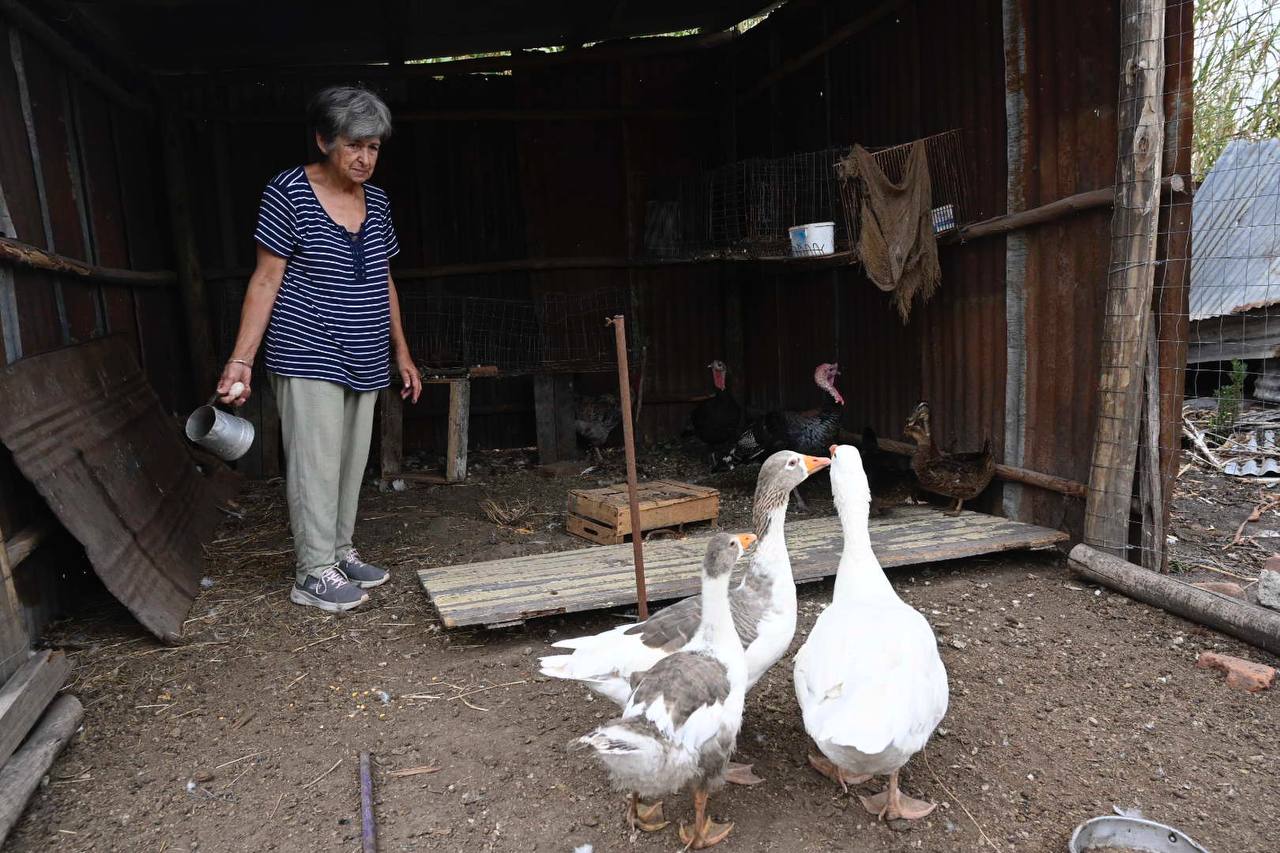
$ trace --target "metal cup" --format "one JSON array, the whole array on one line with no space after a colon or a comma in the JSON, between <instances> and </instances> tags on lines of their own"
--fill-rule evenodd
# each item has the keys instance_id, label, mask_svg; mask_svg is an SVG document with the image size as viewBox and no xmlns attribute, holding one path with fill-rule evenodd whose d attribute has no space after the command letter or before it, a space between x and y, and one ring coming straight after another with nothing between
<instances>
[{"instance_id":1,"label":"metal cup","mask_svg":"<svg viewBox=\"0 0 1280 853\"><path fill-rule=\"evenodd\" d=\"M185 424L185 433L189 440L228 462L235 461L247 453L254 441L254 427L250 421L215 408L211 400L209 404L203 405L191 413Z\"/></svg>"}]
</instances>

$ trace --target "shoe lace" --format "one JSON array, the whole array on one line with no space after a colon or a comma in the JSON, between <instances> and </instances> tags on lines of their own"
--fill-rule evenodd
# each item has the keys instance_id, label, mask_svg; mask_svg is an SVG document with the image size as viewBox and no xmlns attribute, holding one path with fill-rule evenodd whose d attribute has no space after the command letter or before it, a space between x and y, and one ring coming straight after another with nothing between
<instances>
[{"instance_id":1,"label":"shoe lace","mask_svg":"<svg viewBox=\"0 0 1280 853\"><path fill-rule=\"evenodd\" d=\"M356 548L352 547L347 553L344 559L345 562L356 563L363 563L364 561Z\"/></svg>"},{"instance_id":2,"label":"shoe lace","mask_svg":"<svg viewBox=\"0 0 1280 853\"><path fill-rule=\"evenodd\" d=\"M320 574L320 581L328 588L337 589L349 584L348 580L335 564L324 569Z\"/></svg>"}]
</instances>

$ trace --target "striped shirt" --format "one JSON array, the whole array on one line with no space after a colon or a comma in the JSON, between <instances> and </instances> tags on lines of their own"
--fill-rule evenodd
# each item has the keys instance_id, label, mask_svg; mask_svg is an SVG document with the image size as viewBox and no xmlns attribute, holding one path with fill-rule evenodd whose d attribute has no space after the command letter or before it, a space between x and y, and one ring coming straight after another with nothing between
<instances>
[{"instance_id":1,"label":"striped shirt","mask_svg":"<svg viewBox=\"0 0 1280 853\"><path fill-rule=\"evenodd\" d=\"M357 391L377 390L389 386L390 348L389 261L399 250L386 194L376 186L364 185L366 217L358 233L352 234L326 214L301 166L280 173L267 184L262 199L254 239L270 252L287 260L285 273L275 301L266 335L266 369L284 376L333 381Z\"/></svg>"}]
</instances>

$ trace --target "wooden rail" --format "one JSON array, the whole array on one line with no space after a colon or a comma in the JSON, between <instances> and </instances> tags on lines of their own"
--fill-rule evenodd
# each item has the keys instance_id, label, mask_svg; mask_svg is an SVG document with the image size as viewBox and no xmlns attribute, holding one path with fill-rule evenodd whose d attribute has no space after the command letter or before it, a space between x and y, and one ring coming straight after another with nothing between
<instances>
[{"instance_id":1,"label":"wooden rail","mask_svg":"<svg viewBox=\"0 0 1280 853\"><path fill-rule=\"evenodd\" d=\"M1082 483L1032 470L1001 464L996 464L996 476L1003 480L1022 483L1073 497L1084 498L1087 494L1087 487ZM908 443L883 438L878 440L881 449L896 454L910 456L915 452L915 446Z\"/></svg>"},{"instance_id":2,"label":"wooden rail","mask_svg":"<svg viewBox=\"0 0 1280 853\"><path fill-rule=\"evenodd\" d=\"M0 261L25 268L79 277L104 284L132 287L167 287L176 283L176 274L172 271L138 271L99 266L44 250L22 241L6 237L0 237Z\"/></svg>"}]
</instances>

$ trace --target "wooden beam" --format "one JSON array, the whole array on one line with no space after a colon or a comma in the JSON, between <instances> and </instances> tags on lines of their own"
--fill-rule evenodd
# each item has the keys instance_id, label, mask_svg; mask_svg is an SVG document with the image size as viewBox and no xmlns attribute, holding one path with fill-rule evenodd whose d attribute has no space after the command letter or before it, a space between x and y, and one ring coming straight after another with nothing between
<instances>
[{"instance_id":1,"label":"wooden beam","mask_svg":"<svg viewBox=\"0 0 1280 853\"><path fill-rule=\"evenodd\" d=\"M633 118L672 120L711 119L715 114L713 110L638 107L632 108L607 107L603 108L503 109L437 109L396 111L394 117L397 124L455 122L591 121L609 121ZM232 124L302 125L301 117L288 112L264 113L196 113L184 114L185 118L197 121L214 121Z\"/></svg>"},{"instance_id":2,"label":"wooden beam","mask_svg":"<svg viewBox=\"0 0 1280 853\"><path fill-rule=\"evenodd\" d=\"M20 0L0 0L0 14L10 21L14 27L32 37L78 77L93 86L118 104L131 110L148 112L152 110L152 105L148 99L129 91L117 82L97 63L88 58L83 52L69 42L56 30L32 12Z\"/></svg>"},{"instance_id":3,"label":"wooden beam","mask_svg":"<svg viewBox=\"0 0 1280 853\"><path fill-rule=\"evenodd\" d=\"M466 379L450 381L447 429L446 478L451 482L461 482L466 479L470 410L470 381Z\"/></svg>"},{"instance_id":4,"label":"wooden beam","mask_svg":"<svg viewBox=\"0 0 1280 853\"><path fill-rule=\"evenodd\" d=\"M44 515L21 530L11 538L4 539L4 547L8 560L8 569L11 573L21 563L57 530L59 526L51 516Z\"/></svg>"},{"instance_id":5,"label":"wooden beam","mask_svg":"<svg viewBox=\"0 0 1280 853\"><path fill-rule=\"evenodd\" d=\"M1002 480L1026 484L1073 497L1084 498L1087 493L1087 487L1081 483L1052 475L1023 468L1001 464L996 464L996 476ZM888 439L879 438L878 443L882 450L905 456L912 456L916 448L914 444Z\"/></svg>"},{"instance_id":6,"label":"wooden beam","mask_svg":"<svg viewBox=\"0 0 1280 853\"><path fill-rule=\"evenodd\" d=\"M539 50L513 50L510 55L449 60L436 62L410 61L398 68L387 63L361 62L334 64L248 67L220 69L155 69L154 73L162 77L207 77L248 79L302 77L312 78L327 74L339 74L367 80L414 78L551 68L580 64L607 63L623 60L704 50L730 44L738 36L732 32L718 32L701 35L642 38L607 42L587 48L551 52Z\"/></svg>"},{"instance_id":7,"label":"wooden beam","mask_svg":"<svg viewBox=\"0 0 1280 853\"><path fill-rule=\"evenodd\" d=\"M1125 0L1122 6L1122 76L1118 115L1120 149L1111 235L1111 261L1103 323L1098 412L1085 517L1085 541L1116 556L1127 557L1130 513L1136 457L1155 270L1164 132L1163 121L1164 40L1165 12L1163 0Z\"/></svg>"},{"instance_id":8,"label":"wooden beam","mask_svg":"<svg viewBox=\"0 0 1280 853\"><path fill-rule=\"evenodd\" d=\"M71 667L64 653L44 650L34 653L0 688L0 765L6 762L27 735L66 681Z\"/></svg>"},{"instance_id":9,"label":"wooden beam","mask_svg":"<svg viewBox=\"0 0 1280 853\"><path fill-rule=\"evenodd\" d=\"M164 287L174 285L177 278L175 273L167 270L146 272L104 267L82 261L44 250L23 241L6 237L0 237L0 263L59 274L75 276L104 284L131 287Z\"/></svg>"},{"instance_id":10,"label":"wooden beam","mask_svg":"<svg viewBox=\"0 0 1280 853\"><path fill-rule=\"evenodd\" d=\"M1103 584L1135 599L1235 637L1274 654L1280 654L1280 614L1234 597L1201 589L1167 575L1139 567L1127 561L1081 543L1070 551L1069 564L1073 571L1092 581Z\"/></svg>"},{"instance_id":11,"label":"wooden beam","mask_svg":"<svg viewBox=\"0 0 1280 853\"><path fill-rule=\"evenodd\" d=\"M45 713L39 724L24 744L0 770L0 846L16 824L32 795L58 755L76 732L83 717L83 706L74 696L64 695L57 698Z\"/></svg>"},{"instance_id":12,"label":"wooden beam","mask_svg":"<svg viewBox=\"0 0 1280 853\"><path fill-rule=\"evenodd\" d=\"M785 62L765 75L750 89L737 95L734 104L740 106L767 90L780 80L799 70L880 21L903 5L907 0L886 0L877 6L845 25L837 29L817 45L799 56Z\"/></svg>"},{"instance_id":13,"label":"wooden beam","mask_svg":"<svg viewBox=\"0 0 1280 853\"><path fill-rule=\"evenodd\" d=\"M166 195L178 284L182 299L188 351L195 387L202 390L214 383L218 374L210 330L208 305L194 231L191 197L187 179L184 141L177 120L170 114L163 119L162 138Z\"/></svg>"}]
</instances>

